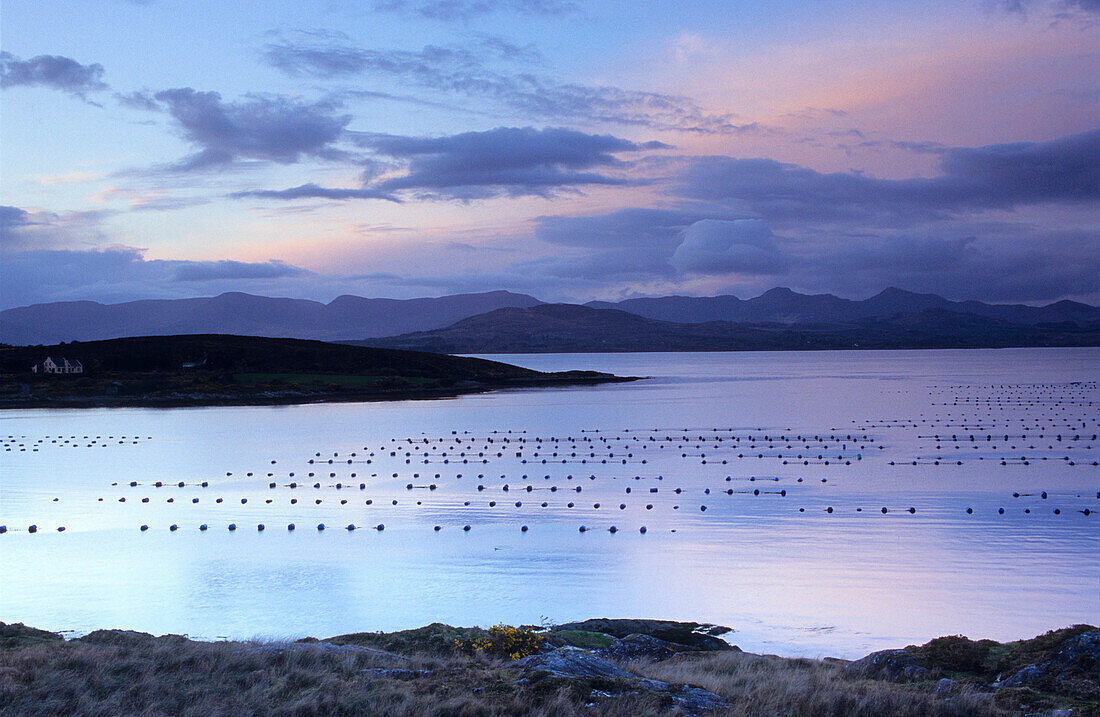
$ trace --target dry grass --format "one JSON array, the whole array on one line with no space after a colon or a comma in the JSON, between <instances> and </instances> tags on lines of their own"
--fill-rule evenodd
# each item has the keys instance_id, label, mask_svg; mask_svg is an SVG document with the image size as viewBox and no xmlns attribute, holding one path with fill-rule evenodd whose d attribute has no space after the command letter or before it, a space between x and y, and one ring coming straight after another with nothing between
<instances>
[{"instance_id":1,"label":"dry grass","mask_svg":"<svg viewBox=\"0 0 1100 717\"><path fill-rule=\"evenodd\" d=\"M322 644L266 645L258 643L204 643L162 638L119 645L67 643L38 644L0 653L0 714L9 715L216 715L437 715L441 716L669 714L666 705L648 694L629 694L587 708L593 685L586 681L545 677L518 684L506 661L482 656L396 656L373 649Z\"/></svg>"},{"instance_id":2,"label":"dry grass","mask_svg":"<svg viewBox=\"0 0 1100 717\"><path fill-rule=\"evenodd\" d=\"M653 679L675 683L685 683L704 688L725 698L732 706L731 713L748 717L759 715L822 715L853 716L907 715L932 717L961 715L1014 715L997 707L989 695L980 693L967 686L959 685L942 694L935 694L928 684L900 684L882 681L849 679L842 674L842 665L836 662L723 652L684 654L663 662L629 661L619 663L624 668Z\"/></svg>"},{"instance_id":3,"label":"dry grass","mask_svg":"<svg viewBox=\"0 0 1100 717\"><path fill-rule=\"evenodd\" d=\"M540 671L521 675L508 660L480 651L468 657L453 648L455 638L475 636L485 631L436 624L398 633L359 633L323 642L275 643L247 642L194 642L178 636L154 637L140 633L97 631L78 641L64 641L54 634L0 622L0 715L406 715L471 716L680 715L670 695L653 691L633 680L558 677ZM847 675L841 661L790 659L733 652L693 652L662 661L642 660L618 661L619 666L645 678L703 688L727 700L730 715L944 716L1025 714L1073 705L1075 715L1100 715L1090 692L1055 695L1024 688L993 691L982 676L953 673L960 681L939 693L934 679L902 684ZM1081 627L1018 643L974 645L953 637L913 649L925 660L951 666L996 663L1014 665L1025 658L1042 661L1065 636L1081 632Z\"/></svg>"}]
</instances>

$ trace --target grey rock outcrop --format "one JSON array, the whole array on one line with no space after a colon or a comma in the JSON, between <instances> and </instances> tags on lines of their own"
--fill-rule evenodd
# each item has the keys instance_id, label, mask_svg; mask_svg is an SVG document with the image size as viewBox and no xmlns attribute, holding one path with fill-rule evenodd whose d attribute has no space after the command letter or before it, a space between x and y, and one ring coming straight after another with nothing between
<instances>
[{"instance_id":1,"label":"grey rock outcrop","mask_svg":"<svg viewBox=\"0 0 1100 717\"><path fill-rule=\"evenodd\" d=\"M609 685L604 685L602 689L593 691L593 697L609 697L627 692L646 691L658 693L667 696L682 711L689 714L702 714L713 710L729 708L728 703L718 695L698 687L672 684L640 677L617 666L597 655L578 649L566 647L553 651L530 656L515 661L512 666L521 670L524 674L523 680L533 679L539 673L545 673L556 677L574 679L597 678L619 684L622 689L612 690Z\"/></svg>"},{"instance_id":2,"label":"grey rock outcrop","mask_svg":"<svg viewBox=\"0 0 1100 717\"><path fill-rule=\"evenodd\" d=\"M1051 688L1057 688L1061 682L1075 679L1100 680L1100 630L1081 633L1065 640L1057 649L1053 657L1040 663L1025 666L1006 678L994 683L995 688L1010 688L1036 685Z\"/></svg>"},{"instance_id":3,"label":"grey rock outcrop","mask_svg":"<svg viewBox=\"0 0 1100 717\"><path fill-rule=\"evenodd\" d=\"M844 671L848 676L867 679L875 679L899 682L920 680L930 678L932 674L930 670L921 666L905 649L893 649L875 652L849 664L845 667Z\"/></svg>"},{"instance_id":4,"label":"grey rock outcrop","mask_svg":"<svg viewBox=\"0 0 1100 717\"><path fill-rule=\"evenodd\" d=\"M637 676L612 664L603 658L583 650L568 648L564 648L554 651L525 657L513 662L512 666L525 672L542 671L558 676L573 677L597 677L617 679L639 680Z\"/></svg>"}]
</instances>

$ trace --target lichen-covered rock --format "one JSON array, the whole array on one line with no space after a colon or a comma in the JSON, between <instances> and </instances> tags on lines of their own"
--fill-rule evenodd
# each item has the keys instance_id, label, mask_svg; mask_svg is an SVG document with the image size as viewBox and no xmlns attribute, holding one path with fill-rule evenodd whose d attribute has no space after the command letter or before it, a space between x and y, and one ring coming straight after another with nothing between
<instances>
[{"instance_id":1,"label":"lichen-covered rock","mask_svg":"<svg viewBox=\"0 0 1100 717\"><path fill-rule=\"evenodd\" d=\"M949 678L941 678L936 683L933 689L934 692L938 694L942 694L950 691L959 684L957 681Z\"/></svg>"},{"instance_id":2,"label":"lichen-covered rock","mask_svg":"<svg viewBox=\"0 0 1100 717\"><path fill-rule=\"evenodd\" d=\"M611 697L639 690L657 693L668 698L683 712L689 714L701 714L717 709L724 709L730 706L721 697L704 689L687 685L672 684L640 677L621 668L594 654L580 649L563 648L554 651L522 658L512 663L512 667L520 668L526 676L517 681L522 682L538 679L540 674L569 679L583 680L595 678L600 681L601 687L592 694L597 697Z\"/></svg>"},{"instance_id":3,"label":"lichen-covered rock","mask_svg":"<svg viewBox=\"0 0 1100 717\"><path fill-rule=\"evenodd\" d=\"M888 680L898 682L928 679L932 676L932 672L918 664L912 655L904 649L893 649L875 652L849 664L845 667L844 671L848 676L867 679Z\"/></svg>"},{"instance_id":4,"label":"lichen-covered rock","mask_svg":"<svg viewBox=\"0 0 1100 717\"><path fill-rule=\"evenodd\" d=\"M684 711L690 714L700 714L712 711L728 709L730 705L719 695L701 688L688 686L684 686L679 690L670 691L669 693L675 703Z\"/></svg>"},{"instance_id":5,"label":"lichen-covered rock","mask_svg":"<svg viewBox=\"0 0 1100 717\"><path fill-rule=\"evenodd\" d=\"M517 660L510 665L526 672L543 671L559 676L576 677L596 677L637 680L637 676L614 665L601 657L581 649L564 648L554 651L530 656Z\"/></svg>"}]
</instances>

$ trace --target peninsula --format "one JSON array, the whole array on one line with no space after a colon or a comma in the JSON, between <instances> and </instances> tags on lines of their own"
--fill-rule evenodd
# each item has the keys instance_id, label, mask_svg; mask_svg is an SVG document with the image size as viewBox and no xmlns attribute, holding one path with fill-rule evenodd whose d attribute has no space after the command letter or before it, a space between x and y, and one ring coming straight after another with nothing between
<instances>
[{"instance_id":1,"label":"peninsula","mask_svg":"<svg viewBox=\"0 0 1100 717\"><path fill-rule=\"evenodd\" d=\"M493 361L420 352L342 345L310 340L207 334L123 338L42 346L0 347L0 408L126 406L252 405L432 398L501 389L602 383L632 380L592 371L545 373Z\"/></svg>"}]
</instances>

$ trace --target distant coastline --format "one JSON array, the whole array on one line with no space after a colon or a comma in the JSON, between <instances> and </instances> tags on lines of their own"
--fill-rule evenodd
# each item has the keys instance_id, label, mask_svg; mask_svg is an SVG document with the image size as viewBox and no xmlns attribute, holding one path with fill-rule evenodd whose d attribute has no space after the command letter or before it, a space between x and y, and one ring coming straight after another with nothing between
<instances>
[{"instance_id":1,"label":"distant coastline","mask_svg":"<svg viewBox=\"0 0 1100 717\"><path fill-rule=\"evenodd\" d=\"M326 403L356 403L438 399L503 390L548 388L593 385L637 381L641 377L623 377L591 372L577 372L577 376L549 376L545 379L522 380L481 384L472 382L446 388L427 389L401 388L356 392L318 392L306 393L293 391L253 393L236 395L216 394L203 395L199 394L156 396L73 396L41 397L0 396L0 409L71 408L155 408L304 405Z\"/></svg>"}]
</instances>

